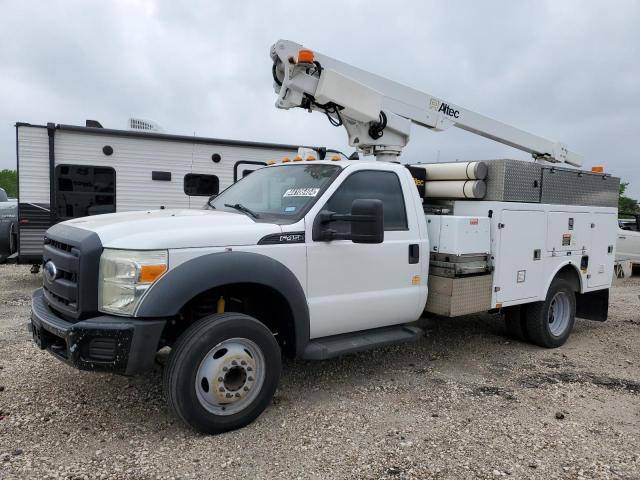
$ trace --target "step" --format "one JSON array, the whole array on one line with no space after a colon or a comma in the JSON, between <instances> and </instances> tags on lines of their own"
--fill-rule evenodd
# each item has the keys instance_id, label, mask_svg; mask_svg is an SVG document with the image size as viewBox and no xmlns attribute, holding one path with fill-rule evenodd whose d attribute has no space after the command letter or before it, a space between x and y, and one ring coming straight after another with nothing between
<instances>
[{"instance_id":1,"label":"step","mask_svg":"<svg viewBox=\"0 0 640 480\"><path fill-rule=\"evenodd\" d=\"M401 325L400 326L386 327L377 329L344 334L314 339L309 342L303 353L303 358L310 360L323 360L339 356L389 345L417 342L423 334L423 330L417 327Z\"/></svg>"}]
</instances>

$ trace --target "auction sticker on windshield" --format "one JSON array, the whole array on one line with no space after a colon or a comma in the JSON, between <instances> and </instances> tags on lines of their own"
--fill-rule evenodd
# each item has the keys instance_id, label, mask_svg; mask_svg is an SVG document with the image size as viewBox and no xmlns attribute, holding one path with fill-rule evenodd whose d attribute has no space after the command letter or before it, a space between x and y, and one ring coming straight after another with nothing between
<instances>
[{"instance_id":1,"label":"auction sticker on windshield","mask_svg":"<svg viewBox=\"0 0 640 480\"><path fill-rule=\"evenodd\" d=\"M321 188L293 188L291 189L287 189L282 197L316 197L319 192Z\"/></svg>"}]
</instances>

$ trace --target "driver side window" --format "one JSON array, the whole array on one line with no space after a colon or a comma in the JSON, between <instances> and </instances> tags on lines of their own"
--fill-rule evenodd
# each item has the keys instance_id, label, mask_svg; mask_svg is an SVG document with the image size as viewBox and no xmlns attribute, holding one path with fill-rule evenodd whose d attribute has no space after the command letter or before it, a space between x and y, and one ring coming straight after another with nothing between
<instances>
[{"instance_id":1,"label":"driver side window","mask_svg":"<svg viewBox=\"0 0 640 480\"><path fill-rule=\"evenodd\" d=\"M384 231L408 230L408 226L403 194L399 178L394 172L371 170L363 170L350 175L340 186L325 205L324 209L340 214L349 214L354 200L359 199L378 199L383 202L384 224ZM340 233L349 233L350 222L337 221L331 227Z\"/></svg>"}]
</instances>

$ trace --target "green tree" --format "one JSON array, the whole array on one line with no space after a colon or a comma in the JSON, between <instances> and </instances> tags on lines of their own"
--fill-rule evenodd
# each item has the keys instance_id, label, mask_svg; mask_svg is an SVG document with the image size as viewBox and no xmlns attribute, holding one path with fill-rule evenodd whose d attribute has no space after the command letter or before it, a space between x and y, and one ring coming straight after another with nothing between
<instances>
[{"instance_id":1,"label":"green tree","mask_svg":"<svg viewBox=\"0 0 640 480\"><path fill-rule=\"evenodd\" d=\"M8 197L13 198L17 198L17 170L12 170L5 169L0 171L0 188L3 188L6 192Z\"/></svg>"},{"instance_id":2,"label":"green tree","mask_svg":"<svg viewBox=\"0 0 640 480\"><path fill-rule=\"evenodd\" d=\"M624 195L627 188L629 184L628 182L620 182L619 208L619 212L624 213L640 213L640 207L638 201L634 199L628 197Z\"/></svg>"}]
</instances>

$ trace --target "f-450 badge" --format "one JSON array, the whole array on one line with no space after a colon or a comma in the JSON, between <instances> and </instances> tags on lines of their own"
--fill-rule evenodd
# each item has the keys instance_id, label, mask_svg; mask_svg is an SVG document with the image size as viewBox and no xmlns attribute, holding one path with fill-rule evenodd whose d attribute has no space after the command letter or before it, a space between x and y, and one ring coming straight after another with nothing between
<instances>
[{"instance_id":1,"label":"f-450 badge","mask_svg":"<svg viewBox=\"0 0 640 480\"><path fill-rule=\"evenodd\" d=\"M305 235L302 231L300 232L290 232L278 234L274 234L268 235L262 238L258 243L260 245L286 244L297 243L305 243Z\"/></svg>"}]
</instances>

